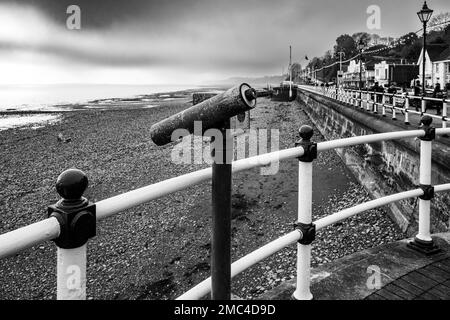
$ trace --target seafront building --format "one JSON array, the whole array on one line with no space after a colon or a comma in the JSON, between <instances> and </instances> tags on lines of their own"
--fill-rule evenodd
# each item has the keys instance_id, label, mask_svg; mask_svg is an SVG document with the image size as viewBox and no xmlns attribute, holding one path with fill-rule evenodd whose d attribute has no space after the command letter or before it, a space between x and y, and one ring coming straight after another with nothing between
<instances>
[{"instance_id":1,"label":"seafront building","mask_svg":"<svg viewBox=\"0 0 450 320\"><path fill-rule=\"evenodd\" d=\"M450 50L448 45L442 44L428 44L425 54L425 84L427 88L433 88L436 83L440 83L442 89L446 83L450 82ZM422 79L423 61L423 48L417 62L419 69L419 79Z\"/></svg>"}]
</instances>

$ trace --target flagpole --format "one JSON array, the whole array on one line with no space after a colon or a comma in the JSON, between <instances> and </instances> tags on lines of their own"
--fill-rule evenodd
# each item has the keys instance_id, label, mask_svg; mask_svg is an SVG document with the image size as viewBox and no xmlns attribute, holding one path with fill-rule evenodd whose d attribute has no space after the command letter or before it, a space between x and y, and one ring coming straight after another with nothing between
<instances>
[{"instance_id":1,"label":"flagpole","mask_svg":"<svg viewBox=\"0 0 450 320\"><path fill-rule=\"evenodd\" d=\"M290 85L289 92L289 98L292 98L292 50L291 46L289 46L290 50L289 68L290 72L290 78L289 87Z\"/></svg>"}]
</instances>

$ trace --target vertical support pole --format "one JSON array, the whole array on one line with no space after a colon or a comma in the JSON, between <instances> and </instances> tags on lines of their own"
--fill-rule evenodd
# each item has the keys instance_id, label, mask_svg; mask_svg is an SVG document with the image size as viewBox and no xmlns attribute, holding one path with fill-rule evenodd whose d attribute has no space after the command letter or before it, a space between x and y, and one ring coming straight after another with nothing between
<instances>
[{"instance_id":1,"label":"vertical support pole","mask_svg":"<svg viewBox=\"0 0 450 320\"><path fill-rule=\"evenodd\" d=\"M312 163L317 156L317 144L310 141L313 135L313 129L309 126L304 125L300 129L300 136L302 139L295 146L302 146L305 152L303 156L299 157L299 166L298 177L299 181L298 188L298 221L296 226L302 233L302 238L297 245L297 278L296 289L292 296L295 300L311 300L313 297L310 291L310 278L311 256L311 244L315 237L315 227L312 223L312 174L313 170Z\"/></svg>"},{"instance_id":2,"label":"vertical support pole","mask_svg":"<svg viewBox=\"0 0 450 320\"><path fill-rule=\"evenodd\" d=\"M86 300L86 244L81 246L81 247L70 249L57 248L57 300Z\"/></svg>"},{"instance_id":3,"label":"vertical support pole","mask_svg":"<svg viewBox=\"0 0 450 320\"><path fill-rule=\"evenodd\" d=\"M363 92L361 90L360 95L359 103L357 104L357 108L362 108L364 102L364 98L365 96Z\"/></svg>"},{"instance_id":4,"label":"vertical support pole","mask_svg":"<svg viewBox=\"0 0 450 320\"><path fill-rule=\"evenodd\" d=\"M393 94L392 99L392 106L393 120L396 120L396 116L394 114L396 111L395 106L396 108L397 103L397 99L395 95L396 94Z\"/></svg>"},{"instance_id":5,"label":"vertical support pole","mask_svg":"<svg viewBox=\"0 0 450 320\"><path fill-rule=\"evenodd\" d=\"M421 142L420 147L420 173L419 180L420 186L425 193L419 197L419 229L414 241L408 243L408 246L427 255L441 251L434 243L430 233L430 216L431 200L434 196L434 189L431 183L432 150L432 142L435 138L435 129L431 127L432 119L430 116L423 116L421 120L422 125L421 128L425 131L425 135L420 138Z\"/></svg>"},{"instance_id":6,"label":"vertical support pole","mask_svg":"<svg viewBox=\"0 0 450 320\"><path fill-rule=\"evenodd\" d=\"M408 95L406 94L404 98L405 98L405 107L404 105L405 112L404 110L405 114L405 124L408 125L410 124L409 119L409 109L410 101Z\"/></svg>"},{"instance_id":7,"label":"vertical support pole","mask_svg":"<svg viewBox=\"0 0 450 320\"><path fill-rule=\"evenodd\" d=\"M422 185L431 185L431 165L432 145L432 141L427 141L421 140L420 147L420 174L419 183ZM417 238L423 241L432 241L430 234L430 200L419 199L419 230Z\"/></svg>"},{"instance_id":8,"label":"vertical support pole","mask_svg":"<svg viewBox=\"0 0 450 320\"><path fill-rule=\"evenodd\" d=\"M443 129L447 128L447 121L446 123L447 117L447 110L449 103L444 98L443 102L442 117L442 127ZM450 99L450 97L447 98Z\"/></svg>"},{"instance_id":9,"label":"vertical support pole","mask_svg":"<svg viewBox=\"0 0 450 320\"><path fill-rule=\"evenodd\" d=\"M366 108L369 108L370 100L370 95L368 89L366 89ZM365 108L363 107L365 106L361 105L361 109Z\"/></svg>"},{"instance_id":10,"label":"vertical support pole","mask_svg":"<svg viewBox=\"0 0 450 320\"><path fill-rule=\"evenodd\" d=\"M383 93L382 100L382 116L385 117L386 115L386 97Z\"/></svg>"},{"instance_id":11,"label":"vertical support pole","mask_svg":"<svg viewBox=\"0 0 450 320\"><path fill-rule=\"evenodd\" d=\"M361 92L361 102L359 106L360 109L363 109L364 107L364 103L366 103L367 99L366 93Z\"/></svg>"},{"instance_id":12,"label":"vertical support pole","mask_svg":"<svg viewBox=\"0 0 450 320\"><path fill-rule=\"evenodd\" d=\"M396 114L396 110L394 106L392 109L392 120L397 120Z\"/></svg>"},{"instance_id":13,"label":"vertical support pole","mask_svg":"<svg viewBox=\"0 0 450 320\"><path fill-rule=\"evenodd\" d=\"M378 113L378 98L376 99L377 103L375 103L373 111L375 114ZM384 95L382 95L382 100L384 100ZM383 105L384 107L384 104Z\"/></svg>"},{"instance_id":14,"label":"vertical support pole","mask_svg":"<svg viewBox=\"0 0 450 320\"><path fill-rule=\"evenodd\" d=\"M96 212L95 205L82 196L88 185L88 180L86 175L82 171L75 169L70 169L63 172L58 178L56 184L56 189L62 199L52 206L48 207L48 216L55 217L60 224L60 235L54 241L57 246L57 300L86 300L86 244L88 239L96 235Z\"/></svg>"},{"instance_id":15,"label":"vertical support pole","mask_svg":"<svg viewBox=\"0 0 450 320\"><path fill-rule=\"evenodd\" d=\"M425 100L423 96L422 95L421 104L421 115L424 115L426 111L426 105L427 101Z\"/></svg>"},{"instance_id":16,"label":"vertical support pole","mask_svg":"<svg viewBox=\"0 0 450 320\"><path fill-rule=\"evenodd\" d=\"M222 137L222 150L214 150L214 161L212 165L212 235L211 256L212 300L231 300L231 201L232 176L231 163L233 154L232 149L232 139L230 131L230 120L226 120L223 124L221 129Z\"/></svg>"}]
</instances>

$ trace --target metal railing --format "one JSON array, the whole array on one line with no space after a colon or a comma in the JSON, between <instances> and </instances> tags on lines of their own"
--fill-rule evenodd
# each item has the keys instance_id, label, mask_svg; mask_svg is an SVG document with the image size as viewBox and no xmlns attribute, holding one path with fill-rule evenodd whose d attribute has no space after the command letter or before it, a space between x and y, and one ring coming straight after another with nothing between
<instances>
[{"instance_id":1,"label":"metal railing","mask_svg":"<svg viewBox=\"0 0 450 320\"><path fill-rule=\"evenodd\" d=\"M411 95L406 92L399 94L380 92L376 92L368 90L359 90L343 88L329 87L324 87L300 85L301 89L315 92L336 100L373 113L377 114L381 111L381 116L387 116L386 110L391 110L392 120L397 120L397 112L401 112L404 116L404 123L410 125L409 114L427 115L431 117L442 121L442 128L447 128L447 123L450 119L448 116L448 109L450 105L450 98L438 98L417 96ZM436 112L442 109L441 114L434 114L427 112L429 103L438 106Z\"/></svg>"},{"instance_id":2,"label":"metal railing","mask_svg":"<svg viewBox=\"0 0 450 320\"><path fill-rule=\"evenodd\" d=\"M450 184L431 186L432 142L436 135L450 134L450 129L436 129L431 126L432 118L424 115L421 129L367 135L316 143L311 141L313 134L312 127L302 126L300 130L301 141L295 147L235 161L231 165L232 174L296 157L299 161L298 182L298 219L293 231L243 257L231 264L231 278L287 246L297 242L297 286L293 295L294 299L304 300L313 298L310 289L311 247L315 237L316 231L362 212L408 198L419 197L419 228L417 236L409 245L418 250L429 253L437 250L430 235L430 203L435 193L450 190ZM95 236L96 222L109 217L122 211L185 189L211 179L213 175L213 168L206 168L124 193L92 204L82 196L89 182L83 172L75 169L66 170L57 179L56 188L62 199L55 205L50 206L47 219L0 235L0 259L10 256L45 241L54 240L57 246L57 299L86 299L86 248L88 239ZM395 194L363 203L312 222L312 175L314 159L323 151L371 143L406 138L417 138L421 139L420 154L420 188ZM200 299L211 291L211 279L209 277L176 299ZM77 281L73 281L73 276L77 276Z\"/></svg>"}]
</instances>

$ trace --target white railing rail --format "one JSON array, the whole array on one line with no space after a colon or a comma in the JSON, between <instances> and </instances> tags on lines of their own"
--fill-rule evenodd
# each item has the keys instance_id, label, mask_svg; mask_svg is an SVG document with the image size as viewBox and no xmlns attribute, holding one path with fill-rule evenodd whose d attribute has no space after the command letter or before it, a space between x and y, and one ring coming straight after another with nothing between
<instances>
[{"instance_id":1,"label":"white railing rail","mask_svg":"<svg viewBox=\"0 0 450 320\"><path fill-rule=\"evenodd\" d=\"M386 116L386 109L390 110L392 115L392 120L397 120L397 112L404 113L404 123L409 125L409 114L427 115L431 117L442 121L442 128L447 128L447 123L450 119L448 116L448 111L450 104L450 97L444 98L438 98L417 96L411 95L406 92L399 94L380 92L375 92L368 90L358 90L345 88L327 87L322 87L303 85L298 85L301 89L321 94L338 101L343 102L375 114L379 113L380 106L382 116ZM427 102L434 102L438 105L443 104L437 111L441 110L441 114L433 114L428 112ZM410 108L415 104L414 110Z\"/></svg>"},{"instance_id":2,"label":"white railing rail","mask_svg":"<svg viewBox=\"0 0 450 320\"><path fill-rule=\"evenodd\" d=\"M211 168L207 168L163 181L116 196L96 203L96 219L100 220L122 211L211 179ZM312 158L310 162L301 160L312 151L304 145L240 160L233 162L231 171L238 172L266 165L276 161L299 158L299 191L298 223L311 226ZM430 138L431 119L422 119L425 128L418 130L402 131L354 137L317 143L317 152L375 142L417 137L421 139L420 170L420 185L431 186L431 162L432 142ZM57 261L57 299L86 299L86 245L72 249L63 249L58 246ZM57 238L61 231L61 226L57 218L51 217L42 221L0 235L0 258L4 258L45 241ZM299 228L236 261L231 266L231 278L283 248L297 241L306 241L305 229ZM422 197L426 192L421 188L392 195L367 202L338 212L313 222L317 230L336 222L367 210L412 197ZM299 243L297 262L297 288L293 295L297 299L308 299L313 298L309 289L310 281L310 265L311 243L303 244ZM431 240L430 235L430 199L425 198L419 200L419 230L416 240L427 246ZM208 278L177 299L199 299L210 292L212 279ZM76 288L69 288L66 283L72 273L67 270L77 265L82 285ZM433 187L435 193L450 190L450 183ZM450 129L435 129L435 135L450 134ZM313 132L309 132L309 137L301 136L307 143Z\"/></svg>"},{"instance_id":3,"label":"white railing rail","mask_svg":"<svg viewBox=\"0 0 450 320\"><path fill-rule=\"evenodd\" d=\"M319 230L360 213L376 208L390 204L398 201L421 196L424 194L421 188L412 190L380 198L357 205L340 211L315 221L316 230ZM298 241L302 238L302 233L296 230L289 233L277 239L254 251L233 263L231 267L233 277L265 259L271 255L276 253L286 247ZM211 292L211 278L208 278L177 298L177 300L196 300L200 299ZM308 269L301 269L297 271L297 282L300 276L308 280L297 283L297 291L305 294L302 298L306 300L312 298L309 288L309 277L305 277L310 274ZM435 185L435 192L450 191L450 184Z\"/></svg>"}]
</instances>

